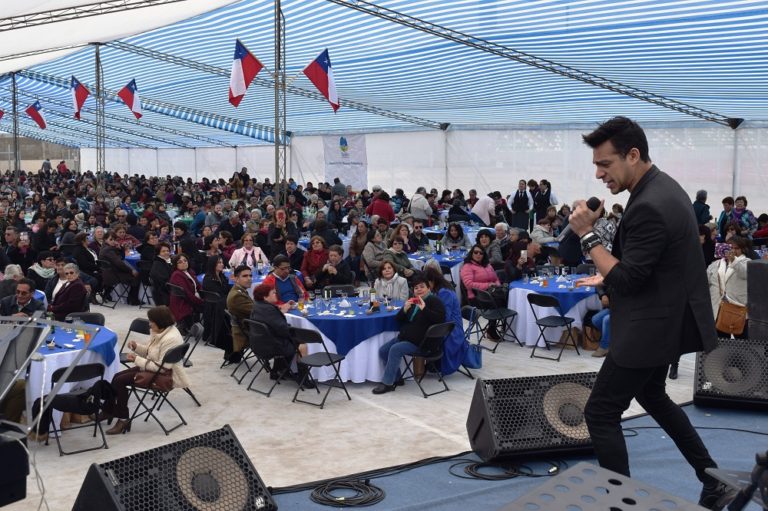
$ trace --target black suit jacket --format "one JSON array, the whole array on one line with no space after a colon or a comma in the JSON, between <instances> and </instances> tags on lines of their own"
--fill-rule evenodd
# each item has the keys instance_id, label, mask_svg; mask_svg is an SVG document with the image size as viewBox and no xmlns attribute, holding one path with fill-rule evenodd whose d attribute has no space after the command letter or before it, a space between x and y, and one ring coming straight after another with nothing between
<instances>
[{"instance_id":1,"label":"black suit jacket","mask_svg":"<svg viewBox=\"0 0 768 511\"><path fill-rule=\"evenodd\" d=\"M86 248L81 245L76 245L72 251L72 256L81 272L84 272L92 276L99 273L99 268L97 260Z\"/></svg>"},{"instance_id":2,"label":"black suit jacket","mask_svg":"<svg viewBox=\"0 0 768 511\"><path fill-rule=\"evenodd\" d=\"M79 279L72 282L67 283L59 291L50 303L50 310L54 313L56 321L63 321L70 312L85 312L85 302L87 291L83 282Z\"/></svg>"},{"instance_id":3,"label":"black suit jacket","mask_svg":"<svg viewBox=\"0 0 768 511\"><path fill-rule=\"evenodd\" d=\"M687 194L673 178L653 167L643 176L630 196L613 245L613 253L620 261L605 277L605 283L611 289L611 355L619 366L631 368L656 367L672 363L682 353L714 349L717 340L702 252L698 237L698 228Z\"/></svg>"}]
</instances>

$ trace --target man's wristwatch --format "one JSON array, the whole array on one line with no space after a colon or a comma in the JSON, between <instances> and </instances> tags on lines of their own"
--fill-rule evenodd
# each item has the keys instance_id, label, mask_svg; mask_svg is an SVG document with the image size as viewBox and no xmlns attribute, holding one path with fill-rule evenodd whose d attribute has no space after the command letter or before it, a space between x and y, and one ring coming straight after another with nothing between
<instances>
[{"instance_id":1,"label":"man's wristwatch","mask_svg":"<svg viewBox=\"0 0 768 511\"><path fill-rule=\"evenodd\" d=\"M601 241L598 235L591 231L581 236L580 240L582 249L585 254L588 254L595 246L601 245Z\"/></svg>"}]
</instances>

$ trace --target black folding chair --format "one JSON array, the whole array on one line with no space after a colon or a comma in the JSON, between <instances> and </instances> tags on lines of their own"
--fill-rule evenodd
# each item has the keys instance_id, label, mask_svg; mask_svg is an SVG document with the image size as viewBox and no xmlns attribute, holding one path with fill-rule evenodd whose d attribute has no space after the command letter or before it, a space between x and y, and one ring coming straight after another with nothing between
<instances>
[{"instance_id":1,"label":"black folding chair","mask_svg":"<svg viewBox=\"0 0 768 511\"><path fill-rule=\"evenodd\" d=\"M108 289L105 286L102 290L102 306L103 306L115 309L120 300L127 300L127 297L130 291L130 287L126 284L118 282L118 283L114 285L110 292L117 294L117 298L113 297L112 305L107 305L108 300L106 298ZM102 275L115 274L115 270L112 264L108 261L99 259L98 264Z\"/></svg>"},{"instance_id":2,"label":"black folding chair","mask_svg":"<svg viewBox=\"0 0 768 511\"><path fill-rule=\"evenodd\" d=\"M443 347L445 339L453 330L456 325L452 322L446 322L430 326L427 331L419 346L419 351L411 355L404 355L405 368L402 373L403 378L412 378L417 384L422 393L424 398L450 390L448 387L442 372L440 363L443 356ZM429 372L433 372L438 376L438 380L442 383L444 388L435 392L427 393L422 385L422 381ZM414 359L418 357L424 359L424 371L421 375L417 376L414 372L412 367Z\"/></svg>"},{"instance_id":3,"label":"black folding chair","mask_svg":"<svg viewBox=\"0 0 768 511\"><path fill-rule=\"evenodd\" d=\"M483 336L483 330L479 322L479 315L476 307L470 305L466 305L461 308L461 317L469 323L465 331L465 341L472 343L472 336L475 336L476 343L479 344Z\"/></svg>"},{"instance_id":4,"label":"black folding chair","mask_svg":"<svg viewBox=\"0 0 768 511\"><path fill-rule=\"evenodd\" d=\"M512 325L517 315L517 312L506 307L500 307L489 292L484 290L474 289L477 313L479 317L486 320L485 326L481 327L482 334L478 343L482 343L482 337L487 333L491 320L501 324L499 342L496 342L493 348L486 348L494 354L501 342L508 341L507 336L511 335L518 345L523 346L523 344L517 336Z\"/></svg>"},{"instance_id":5,"label":"black folding chair","mask_svg":"<svg viewBox=\"0 0 768 511\"><path fill-rule=\"evenodd\" d=\"M352 285L328 285L323 288L323 291L329 291L333 297L340 297L344 292L350 297L356 295L356 288Z\"/></svg>"},{"instance_id":6,"label":"black folding chair","mask_svg":"<svg viewBox=\"0 0 768 511\"><path fill-rule=\"evenodd\" d=\"M590 272L596 270L596 266L593 264L586 263L582 263L577 266L574 271L575 274L590 274Z\"/></svg>"},{"instance_id":7,"label":"black folding chair","mask_svg":"<svg viewBox=\"0 0 768 511\"><path fill-rule=\"evenodd\" d=\"M127 357L127 353L124 353L125 347L130 336L133 333L149 336L150 332L149 320L145 318L135 318L131 323L120 348L120 363L126 367L130 367Z\"/></svg>"},{"instance_id":8,"label":"black folding chair","mask_svg":"<svg viewBox=\"0 0 768 511\"><path fill-rule=\"evenodd\" d=\"M340 364L346 357L335 353L329 352L321 334L315 330L299 328L293 328L293 337L297 345L302 344L319 344L324 350L302 357L298 361L298 366L304 368L303 374L293 398L293 402L300 402L316 406L322 409L330 392L333 387L339 387L343 389L348 399L352 400L340 375ZM320 394L319 383L328 387L321 402L317 403L305 400L298 399L298 395L299 391L303 390L303 385L308 378L310 382L315 383L317 393ZM323 382L316 381L311 374L311 368L333 367L334 376L331 380Z\"/></svg>"},{"instance_id":9,"label":"black folding chair","mask_svg":"<svg viewBox=\"0 0 768 511\"><path fill-rule=\"evenodd\" d=\"M559 361L566 346L569 339L578 356L580 354L578 348L572 329L573 318L564 316L561 309L559 300L555 296L532 293L528 293L527 299L540 333L532 350L531 354L531 358L542 358L552 360ZM535 354L538 346L539 340L543 340L548 351L551 349L549 344L558 344L560 341L548 341L545 336L545 332L547 328L566 328L568 333L566 340L560 344L560 349L556 358L545 356ZM539 318L535 307L551 308L555 308L558 314Z\"/></svg>"},{"instance_id":10,"label":"black folding chair","mask_svg":"<svg viewBox=\"0 0 768 511\"><path fill-rule=\"evenodd\" d=\"M154 306L154 299L151 295L150 290L152 286L152 282L149 275L154 261L139 260L138 263L139 276L143 290L140 296L140 301L139 310L145 306L150 307Z\"/></svg>"},{"instance_id":11,"label":"black folding chair","mask_svg":"<svg viewBox=\"0 0 768 511\"><path fill-rule=\"evenodd\" d=\"M184 360L184 367L192 367L193 365L190 359L192 354L199 343L202 339L204 331L204 328L202 324L198 322L194 322L188 330L184 336L184 342L188 343L195 342L191 346L191 348Z\"/></svg>"},{"instance_id":12,"label":"black folding chair","mask_svg":"<svg viewBox=\"0 0 768 511\"><path fill-rule=\"evenodd\" d=\"M230 376L236 379L238 384L241 384L246 375L251 372L258 362L252 360L256 356L251 350L249 346L246 346L243 351L240 361L233 370ZM240 328L241 331L247 334L247 330L245 326L226 309L224 312L229 321L231 326ZM245 372L238 378L236 375L242 366L246 367ZM225 367L227 365L225 360L221 367Z\"/></svg>"},{"instance_id":13,"label":"black folding chair","mask_svg":"<svg viewBox=\"0 0 768 511\"><path fill-rule=\"evenodd\" d=\"M249 384L246 390L253 390L269 398L275 387L280 383L284 376L290 372L291 359L282 356L266 357L259 354L261 345L271 337L268 326L263 323L245 318L242 322L247 326L250 351L256 359L256 363L259 367ZM275 372L275 377L268 391L264 391L254 387L254 383L259 375L264 371L272 378L273 370L278 364L283 367ZM270 360L273 360L272 365L270 365Z\"/></svg>"},{"instance_id":14,"label":"black folding chair","mask_svg":"<svg viewBox=\"0 0 768 511\"><path fill-rule=\"evenodd\" d=\"M130 392L139 399L138 403L129 420L130 425L136 419L144 415L145 423L151 416L160 426L166 435L183 425L187 424L185 420L179 411L168 398L171 391L164 391L152 387L159 374L166 369L171 369L173 365L181 362L184 358L190 346L185 343L168 350L165 354L161 363L158 368L153 374L146 387L137 387L135 383L131 385ZM174 410L181 422L173 427L169 429L162 423L156 413L162 405L167 404ZM149 404L146 399L149 398Z\"/></svg>"},{"instance_id":15,"label":"black folding chair","mask_svg":"<svg viewBox=\"0 0 768 511\"><path fill-rule=\"evenodd\" d=\"M83 403L79 397L80 392L60 394L54 398L52 405L54 409L64 412L83 414L94 414L96 419L93 424L84 424L70 427L67 431L77 429L93 427L93 437L96 438L96 431L100 432L102 440L98 446L72 451L65 451L61 442L61 435L62 431L57 428L55 421L51 420L50 425L51 431L55 436L60 456L108 448L106 438L101 425L101 400L94 400L92 404ZM83 382L98 378L103 382L104 366L100 362L75 366L65 383ZM68 368L63 367L54 371L51 380L51 389L55 386Z\"/></svg>"},{"instance_id":16,"label":"black folding chair","mask_svg":"<svg viewBox=\"0 0 768 511\"><path fill-rule=\"evenodd\" d=\"M440 267L441 271L444 276L447 276L447 278L455 287L455 282L453 276L451 267L446 265L440 265Z\"/></svg>"},{"instance_id":17,"label":"black folding chair","mask_svg":"<svg viewBox=\"0 0 768 511\"><path fill-rule=\"evenodd\" d=\"M65 322L71 323L76 321L80 321L84 323L97 325L101 326L105 326L105 318L103 314L94 312L74 312L68 314L65 319Z\"/></svg>"}]
</instances>

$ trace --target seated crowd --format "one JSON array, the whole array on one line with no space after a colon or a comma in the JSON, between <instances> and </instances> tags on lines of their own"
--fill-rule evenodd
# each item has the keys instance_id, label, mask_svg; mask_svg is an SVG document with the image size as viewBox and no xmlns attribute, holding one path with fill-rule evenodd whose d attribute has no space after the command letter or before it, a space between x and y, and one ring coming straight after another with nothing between
<instances>
[{"instance_id":1,"label":"seated crowd","mask_svg":"<svg viewBox=\"0 0 768 511\"><path fill-rule=\"evenodd\" d=\"M557 237L567 226L571 207L559 204L548 181L521 180L506 200L498 190L479 197L477 191L418 189L409 198L401 188L390 195L378 186L356 192L335 177L334 183L298 184L292 179L277 184L252 178L244 167L229 180L190 179L65 172L23 174L18 182L7 172L0 181L0 225L4 233L0 264L5 280L0 283L0 314L30 313L45 306L33 297L35 290L45 291L48 310L57 320L88 308L89 304L113 301L117 285L127 288L127 303L139 306L141 285L148 287L155 306L168 306L182 335L201 320L206 340L223 349L228 362L238 361L249 344L244 319L270 317L269 328L277 340L284 334L281 314L326 286L359 285L365 281L379 295L407 302L398 317L402 324L400 335L380 353L387 367L385 380L376 393L394 390L400 378L393 366L398 355L409 351L428 326L461 317L455 295L440 292L459 284L466 302L474 305L477 291L489 290L499 306L506 306L506 284L536 270L537 265L551 263L574 267L585 261L577 236ZM756 256L750 241L768 234L768 214L757 217L747 209L746 197L723 199L723 211L714 225L706 201L706 192L699 192L692 207L701 225L702 245L712 283L732 269L741 279L740 261ZM447 282L442 267L418 270L409 255L432 248L425 229L439 226L434 243L449 251L459 251L464 258L459 282ZM616 203L594 228L609 250L624 209ZM462 355L455 350L444 365L446 375L459 367ZM156 320L158 336L167 327L165 318ZM267 276L251 291L256 273ZM121 403L113 411L122 420L125 411ZM732 292L737 301L745 296L741 287ZM491 324L487 336L498 339L499 334ZM232 323L223 319L225 310L232 316ZM719 287L717 303L727 291ZM470 236L468 227L481 229ZM286 351L276 342L276 353Z\"/></svg>"}]
</instances>

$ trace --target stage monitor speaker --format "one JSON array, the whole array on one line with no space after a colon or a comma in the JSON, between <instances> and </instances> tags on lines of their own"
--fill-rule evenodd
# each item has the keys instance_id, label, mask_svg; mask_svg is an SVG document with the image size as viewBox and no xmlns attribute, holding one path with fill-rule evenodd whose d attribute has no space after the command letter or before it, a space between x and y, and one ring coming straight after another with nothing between
<instances>
[{"instance_id":1,"label":"stage monitor speaker","mask_svg":"<svg viewBox=\"0 0 768 511\"><path fill-rule=\"evenodd\" d=\"M487 380L477 380L467 422L467 430L471 447L476 454L485 461L535 454L589 453L593 449L584 418L584 408L594 383L597 372Z\"/></svg>"},{"instance_id":2,"label":"stage monitor speaker","mask_svg":"<svg viewBox=\"0 0 768 511\"><path fill-rule=\"evenodd\" d=\"M220 429L106 463L91 465L72 511L123 511L246 511L277 510L277 506L230 427L226 425Z\"/></svg>"},{"instance_id":3,"label":"stage monitor speaker","mask_svg":"<svg viewBox=\"0 0 768 511\"><path fill-rule=\"evenodd\" d=\"M582 462L555 476L546 478L546 482L516 500L511 504L498 511L527 511L531 510L562 511L585 510L638 511L655 511L671 509L678 511L705 511L702 507L625 476L586 462Z\"/></svg>"},{"instance_id":4,"label":"stage monitor speaker","mask_svg":"<svg viewBox=\"0 0 768 511\"><path fill-rule=\"evenodd\" d=\"M718 347L707 354L699 353L696 359L694 390L693 401L695 405L705 406L762 410L768 410L768 368L765 364L768 360L768 340L758 340L727 339L723 338L718 340Z\"/></svg>"}]
</instances>

